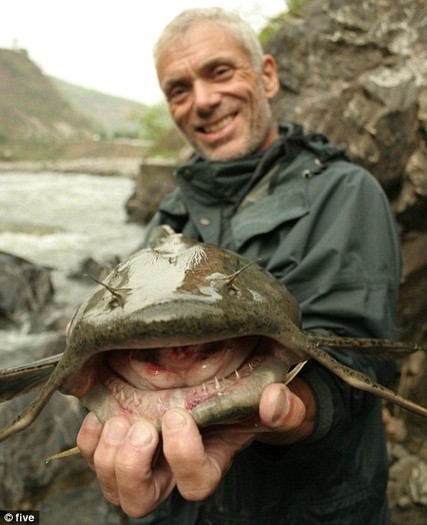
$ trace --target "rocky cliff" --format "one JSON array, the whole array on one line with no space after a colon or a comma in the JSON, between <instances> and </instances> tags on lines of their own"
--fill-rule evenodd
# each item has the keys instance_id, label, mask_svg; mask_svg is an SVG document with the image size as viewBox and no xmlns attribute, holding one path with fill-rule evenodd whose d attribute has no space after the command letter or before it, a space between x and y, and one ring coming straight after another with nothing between
<instances>
[{"instance_id":1,"label":"rocky cliff","mask_svg":"<svg viewBox=\"0 0 427 525\"><path fill-rule=\"evenodd\" d=\"M298 15L287 20L285 26L271 39L266 48L278 61L281 89L274 103L276 114L280 120L301 122L307 132L321 132L337 144L345 147L353 160L369 169L381 183L393 206L401 236L403 251L403 272L400 292L399 313L400 337L427 345L427 56L427 5L424 0L312 0ZM397 411L386 423L391 433L391 451L395 454L389 487L390 502L393 510L392 523L424 523L427 516L427 422L421 418ZM427 405L427 366L425 354L417 353L401 367L400 391ZM400 444L396 446L396 437L400 431Z\"/></svg>"},{"instance_id":2,"label":"rocky cliff","mask_svg":"<svg viewBox=\"0 0 427 525\"><path fill-rule=\"evenodd\" d=\"M400 318L401 336L427 343L427 56L427 6L423 0L365 0L359 3L348 0L313 0L298 16L288 20L285 27L268 43L267 50L278 60L281 89L275 101L275 111L281 120L296 121L304 125L305 130L323 133L338 145L345 146L354 161L367 167L378 179L390 198L398 223L403 244L404 264L401 291Z\"/></svg>"},{"instance_id":3,"label":"rocky cliff","mask_svg":"<svg viewBox=\"0 0 427 525\"><path fill-rule=\"evenodd\" d=\"M78 113L69 104L61 95L56 87L30 59L27 53L23 50L0 49L0 142L63 139L79 137L90 137L93 133L93 127L89 120Z\"/></svg>"}]
</instances>

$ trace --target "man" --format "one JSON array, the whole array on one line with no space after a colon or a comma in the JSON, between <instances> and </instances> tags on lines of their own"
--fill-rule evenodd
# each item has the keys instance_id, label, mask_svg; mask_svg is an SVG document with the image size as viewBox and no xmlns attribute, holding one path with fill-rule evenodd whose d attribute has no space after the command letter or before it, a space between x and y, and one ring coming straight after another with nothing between
<instances>
[{"instance_id":1,"label":"man","mask_svg":"<svg viewBox=\"0 0 427 525\"><path fill-rule=\"evenodd\" d=\"M150 227L164 223L193 237L225 247L259 261L290 289L300 304L305 330L351 336L395 337L394 320L400 268L399 248L392 217L385 197L372 175L347 161L344 154L319 137L305 137L296 125L277 126L269 103L279 89L275 59L263 53L254 32L237 15L215 9L182 12L164 31L155 49L155 61L160 85L166 96L173 119L199 156L193 163L177 169L177 190L163 202ZM166 413L162 423L162 442L152 425L142 420L132 425L124 418L113 418L103 425L89 413L78 436L78 445L97 474L106 498L121 507L130 517L147 516L136 523L195 524L287 524L382 525L387 523L386 485L387 463L379 400L349 387L315 363L310 363L288 387L276 383L263 390L257 428L252 422L200 432L188 412L175 408ZM384 380L384 370L380 365L352 354L335 352L335 357L377 379Z\"/></svg>"}]
</instances>

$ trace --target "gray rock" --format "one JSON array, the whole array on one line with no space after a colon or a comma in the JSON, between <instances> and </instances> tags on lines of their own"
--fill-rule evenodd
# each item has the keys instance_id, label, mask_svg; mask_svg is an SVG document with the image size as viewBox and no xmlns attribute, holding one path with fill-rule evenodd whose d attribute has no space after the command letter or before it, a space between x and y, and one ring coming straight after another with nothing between
<instances>
[{"instance_id":1,"label":"gray rock","mask_svg":"<svg viewBox=\"0 0 427 525\"><path fill-rule=\"evenodd\" d=\"M0 252L0 321L6 322L17 323L23 322L31 314L42 311L53 298L54 292L49 269L34 264L29 261L5 252Z\"/></svg>"}]
</instances>

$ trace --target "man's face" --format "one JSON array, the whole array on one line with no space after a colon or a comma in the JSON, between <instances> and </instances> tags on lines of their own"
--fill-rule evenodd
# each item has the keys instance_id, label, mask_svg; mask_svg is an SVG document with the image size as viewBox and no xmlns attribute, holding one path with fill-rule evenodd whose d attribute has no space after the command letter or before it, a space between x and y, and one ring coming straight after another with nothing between
<instances>
[{"instance_id":1,"label":"man's face","mask_svg":"<svg viewBox=\"0 0 427 525\"><path fill-rule=\"evenodd\" d=\"M227 30L216 24L209 22L200 22L185 33L180 39L174 40L169 48L160 50L156 66L160 85L166 96L172 116L180 130L200 155L206 159L223 161L239 158L255 152L265 150L277 139L277 130L272 118L269 100L277 92L278 86L275 62L271 56L265 55L262 71L255 71L248 53Z\"/></svg>"}]
</instances>

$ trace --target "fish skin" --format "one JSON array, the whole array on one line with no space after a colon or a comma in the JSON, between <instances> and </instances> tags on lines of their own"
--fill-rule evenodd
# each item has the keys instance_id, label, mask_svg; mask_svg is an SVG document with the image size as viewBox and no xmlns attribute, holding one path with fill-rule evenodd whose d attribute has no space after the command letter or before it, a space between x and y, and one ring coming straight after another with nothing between
<instances>
[{"instance_id":1,"label":"fish skin","mask_svg":"<svg viewBox=\"0 0 427 525\"><path fill-rule=\"evenodd\" d=\"M100 383L92 383L102 356L110 350L147 349L196 344L239 337L256 336L268 342L270 354L248 377L238 380L219 394L188 408L199 427L246 417L256 412L262 390L272 382L286 382L293 377L291 368L310 359L316 360L350 385L386 399L420 415L427 416L427 409L399 396L364 375L341 364L320 347L349 347L373 356L381 349L383 358L397 358L419 349L418 345L382 340L319 337L302 331L300 313L296 300L275 277L252 261L226 250L204 243L197 242L162 225L154 231L148 246L119 264L82 304L71 321L64 353L47 364L34 386L38 385L50 374L32 403L7 427L0 432L0 441L30 425L41 411L55 390L74 395L103 421L117 413L117 403ZM6 378L18 372L0 370L0 395ZM31 363L23 373L31 375ZM160 429L159 418L152 422ZM178 396L184 389L176 389Z\"/></svg>"}]
</instances>

